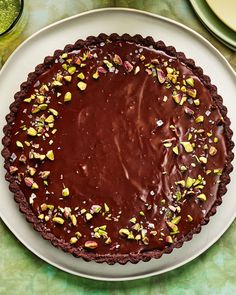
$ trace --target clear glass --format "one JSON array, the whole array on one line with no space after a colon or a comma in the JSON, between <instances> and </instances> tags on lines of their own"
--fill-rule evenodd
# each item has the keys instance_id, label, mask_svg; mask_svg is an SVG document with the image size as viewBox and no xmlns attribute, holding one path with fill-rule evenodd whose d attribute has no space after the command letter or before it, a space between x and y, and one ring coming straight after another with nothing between
<instances>
[{"instance_id":1,"label":"clear glass","mask_svg":"<svg viewBox=\"0 0 236 295\"><path fill-rule=\"evenodd\" d=\"M24 38L22 34L24 28L27 22L28 16L28 15L24 0L16 0L14 1L19 1L20 6L19 11L15 18L13 20L11 24L7 27L5 31L0 34L0 68L9 56L19 44L23 41L22 38ZM1 1L5 1L7 6L7 0L0 0Z\"/></svg>"}]
</instances>

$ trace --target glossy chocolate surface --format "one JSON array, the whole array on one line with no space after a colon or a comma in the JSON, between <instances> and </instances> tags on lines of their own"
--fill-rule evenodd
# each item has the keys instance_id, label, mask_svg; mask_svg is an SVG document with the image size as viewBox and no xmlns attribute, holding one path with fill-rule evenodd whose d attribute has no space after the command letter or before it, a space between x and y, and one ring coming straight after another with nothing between
<instances>
[{"instance_id":1,"label":"glossy chocolate surface","mask_svg":"<svg viewBox=\"0 0 236 295\"><path fill-rule=\"evenodd\" d=\"M21 189L31 204L33 211L45 225L45 229L66 242L71 242L72 237L79 238L72 246L83 249L87 241L97 242L97 247L87 250L97 254L136 253L157 249L162 250L186 235L200 224L216 201L220 176L227 157L224 128L220 111L213 101L208 90L189 68L174 57L168 56L163 52L125 41L113 42L99 44L70 53L65 57L56 60L49 70L42 74L28 92L27 98L38 93L45 98L43 102L48 105L46 109L32 114L32 109L43 103L37 95L29 102L21 102L12 129L11 143L9 149L12 154L12 166L19 170L11 173L18 179ZM41 115L42 130L35 137L27 134L28 127L39 128L35 124ZM49 149L53 151L54 159L30 159L34 152L45 156ZM46 181L41 178L40 171L51 171ZM37 184L36 189L25 183L25 177ZM72 100L64 102L66 92L71 92ZM49 115L53 115L55 123L44 122ZM53 217L63 218L63 225L53 221ZM64 188L69 188L69 196L61 196ZM35 175L30 175L28 166L36 168ZM67 70L72 67L76 67L76 72L71 75ZM51 85L56 78L62 85ZM65 81L65 76L72 76L71 81ZM16 141L22 143L23 147L16 147ZM73 226L71 215L77 219ZM58 115L50 111L51 108L57 111ZM46 84L49 89L40 88ZM54 206L45 208L45 204ZM81 85L87 89L81 90Z\"/></svg>"}]
</instances>

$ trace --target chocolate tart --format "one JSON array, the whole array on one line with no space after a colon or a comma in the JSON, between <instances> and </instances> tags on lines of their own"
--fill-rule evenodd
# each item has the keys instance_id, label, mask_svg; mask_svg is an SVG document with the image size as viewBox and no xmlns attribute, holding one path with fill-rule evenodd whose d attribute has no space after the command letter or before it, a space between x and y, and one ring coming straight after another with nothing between
<instances>
[{"instance_id":1,"label":"chocolate tart","mask_svg":"<svg viewBox=\"0 0 236 295\"><path fill-rule=\"evenodd\" d=\"M105 262L109 264L145 261L161 257L163 253L169 253L175 248L179 248L205 225L221 203L230 179L229 174L232 170L233 149L232 134L226 108L211 81L193 61L171 46L167 46L161 41L156 42L150 37L110 34L101 34L97 37L90 36L85 40L79 40L73 45L68 45L62 50L56 50L53 56L46 57L43 63L37 66L15 95L15 101L11 104L4 132L2 155L5 159L6 177L15 199L26 218L41 235L56 247L88 261Z\"/></svg>"}]
</instances>

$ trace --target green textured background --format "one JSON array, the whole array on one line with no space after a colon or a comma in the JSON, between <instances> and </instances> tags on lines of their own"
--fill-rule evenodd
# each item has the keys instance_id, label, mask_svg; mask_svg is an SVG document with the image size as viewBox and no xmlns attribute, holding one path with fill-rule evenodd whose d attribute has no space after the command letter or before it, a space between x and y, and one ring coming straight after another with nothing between
<instances>
[{"instance_id":1,"label":"green textured background","mask_svg":"<svg viewBox=\"0 0 236 295\"><path fill-rule=\"evenodd\" d=\"M197 259L180 268L165 274L145 279L128 282L98 282L73 276L57 269L38 258L25 248L11 233L1 220L0 222L0 295L7 295L15 294L24 295L47 294L66 295L76 294L87 295L104 295L108 294L115 295L121 294L138 295L157 295L166 294L171 295L214 294L230 295L236 294L236 220L219 241ZM37 30L55 21L90 9L114 6L141 9L169 17L183 23L198 32L207 39L225 56L236 70L236 53L226 47L209 34L199 21L187 0L172 0L120 1L98 0L27 0L27 22L19 38L15 35L9 37L10 41L5 38L0 40L0 64L4 62L10 54L20 43Z\"/></svg>"}]
</instances>

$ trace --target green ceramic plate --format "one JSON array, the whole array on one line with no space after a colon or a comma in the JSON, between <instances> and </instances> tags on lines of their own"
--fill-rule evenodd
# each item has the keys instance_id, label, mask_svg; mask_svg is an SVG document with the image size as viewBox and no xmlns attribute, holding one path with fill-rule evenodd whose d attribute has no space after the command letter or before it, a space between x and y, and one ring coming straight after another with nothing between
<instances>
[{"instance_id":1,"label":"green ceramic plate","mask_svg":"<svg viewBox=\"0 0 236 295\"><path fill-rule=\"evenodd\" d=\"M212 11L208 5L205 0L190 0L191 4L192 4L193 8L200 19L209 31L222 42L227 46L236 51L236 32L235 32L226 26Z\"/></svg>"}]
</instances>

